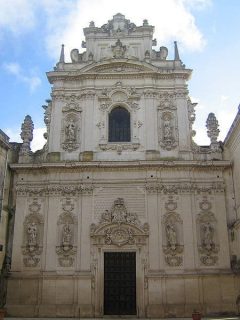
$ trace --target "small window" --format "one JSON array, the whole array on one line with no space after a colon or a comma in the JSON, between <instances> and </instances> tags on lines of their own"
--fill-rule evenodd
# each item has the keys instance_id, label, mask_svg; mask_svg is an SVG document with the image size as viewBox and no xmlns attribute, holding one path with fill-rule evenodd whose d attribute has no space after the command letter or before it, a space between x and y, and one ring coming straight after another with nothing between
<instances>
[{"instance_id":1,"label":"small window","mask_svg":"<svg viewBox=\"0 0 240 320\"><path fill-rule=\"evenodd\" d=\"M121 107L117 107L113 109L109 115L109 142L130 142L130 114L125 108Z\"/></svg>"}]
</instances>

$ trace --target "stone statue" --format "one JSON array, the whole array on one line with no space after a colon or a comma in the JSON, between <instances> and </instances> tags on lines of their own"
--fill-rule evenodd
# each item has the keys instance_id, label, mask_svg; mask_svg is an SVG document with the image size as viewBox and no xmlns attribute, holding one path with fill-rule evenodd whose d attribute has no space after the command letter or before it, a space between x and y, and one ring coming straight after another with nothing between
<instances>
[{"instance_id":1,"label":"stone statue","mask_svg":"<svg viewBox=\"0 0 240 320\"><path fill-rule=\"evenodd\" d=\"M66 126L65 130L66 134L66 138L68 138L65 140L72 142L76 141L76 127L73 120L70 120L70 121Z\"/></svg>"},{"instance_id":2,"label":"stone statue","mask_svg":"<svg viewBox=\"0 0 240 320\"><path fill-rule=\"evenodd\" d=\"M36 246L37 244L37 226L35 222L32 222L28 224L27 229L27 239L28 245L32 246Z\"/></svg>"},{"instance_id":3,"label":"stone statue","mask_svg":"<svg viewBox=\"0 0 240 320\"><path fill-rule=\"evenodd\" d=\"M170 223L166 225L166 229L167 243L170 248L174 250L175 250L175 249L177 245L177 235L175 227L172 223Z\"/></svg>"},{"instance_id":4,"label":"stone statue","mask_svg":"<svg viewBox=\"0 0 240 320\"><path fill-rule=\"evenodd\" d=\"M72 239L72 232L71 228L68 223L64 225L62 231L62 242L63 246L67 246L71 245Z\"/></svg>"},{"instance_id":5,"label":"stone statue","mask_svg":"<svg viewBox=\"0 0 240 320\"><path fill-rule=\"evenodd\" d=\"M167 118L164 122L163 130L164 134L164 139L170 139L172 136L172 132L171 121L168 119Z\"/></svg>"},{"instance_id":6,"label":"stone statue","mask_svg":"<svg viewBox=\"0 0 240 320\"><path fill-rule=\"evenodd\" d=\"M118 39L115 45L116 46L111 46L113 54L113 57L116 58L123 58L125 54L126 50L126 45L125 47L119 39Z\"/></svg>"},{"instance_id":7,"label":"stone statue","mask_svg":"<svg viewBox=\"0 0 240 320\"><path fill-rule=\"evenodd\" d=\"M213 238L214 234L214 229L212 225L208 222L202 226L203 236L202 235L202 240L203 248L204 246L207 250L211 250L214 244Z\"/></svg>"}]
</instances>

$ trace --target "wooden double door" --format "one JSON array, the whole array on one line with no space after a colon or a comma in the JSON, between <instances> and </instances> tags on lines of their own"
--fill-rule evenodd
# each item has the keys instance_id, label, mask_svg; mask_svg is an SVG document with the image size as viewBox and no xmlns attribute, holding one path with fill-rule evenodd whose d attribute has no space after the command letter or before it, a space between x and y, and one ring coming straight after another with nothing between
<instances>
[{"instance_id":1,"label":"wooden double door","mask_svg":"<svg viewBox=\"0 0 240 320\"><path fill-rule=\"evenodd\" d=\"M104 255L104 315L136 315L136 252L105 252Z\"/></svg>"}]
</instances>

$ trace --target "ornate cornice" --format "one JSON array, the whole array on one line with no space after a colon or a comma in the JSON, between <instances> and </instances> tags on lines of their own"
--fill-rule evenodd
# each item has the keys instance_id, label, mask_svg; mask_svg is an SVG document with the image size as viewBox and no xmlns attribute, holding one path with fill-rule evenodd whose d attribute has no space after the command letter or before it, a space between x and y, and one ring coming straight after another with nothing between
<instances>
[{"instance_id":1,"label":"ornate cornice","mask_svg":"<svg viewBox=\"0 0 240 320\"><path fill-rule=\"evenodd\" d=\"M53 169L64 169L67 171L76 169L76 168L83 171L96 169L98 170L107 169L124 170L122 169L137 170L145 170L149 168L157 170L163 170L167 169L176 170L188 170L192 171L196 170L223 170L231 167L231 162L227 160L213 160L205 161L197 160L189 161L181 160L177 160L169 161L171 160L159 161L149 161L142 160L138 161L107 161L71 162L39 163L30 164L26 163L22 163L10 164L10 168L17 171L25 171L30 174L34 170L42 170L46 173Z\"/></svg>"}]
</instances>

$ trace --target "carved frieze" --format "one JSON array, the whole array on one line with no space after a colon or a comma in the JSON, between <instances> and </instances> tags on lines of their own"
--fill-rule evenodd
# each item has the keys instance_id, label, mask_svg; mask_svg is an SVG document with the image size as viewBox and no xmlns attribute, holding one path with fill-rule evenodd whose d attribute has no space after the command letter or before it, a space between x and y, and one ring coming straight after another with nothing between
<instances>
[{"instance_id":1,"label":"carved frieze","mask_svg":"<svg viewBox=\"0 0 240 320\"><path fill-rule=\"evenodd\" d=\"M223 182L215 182L207 184L201 184L192 182L188 182L180 183L177 182L173 184L163 183L146 183L145 187L147 192L148 193L175 194L206 194L204 193L210 194L223 193L225 189L225 186Z\"/></svg>"},{"instance_id":2,"label":"carved frieze","mask_svg":"<svg viewBox=\"0 0 240 320\"><path fill-rule=\"evenodd\" d=\"M91 195L93 191L94 187L92 184L69 185L57 184L50 184L47 186L35 186L19 185L16 187L16 191L18 196L45 196L56 195L63 196L84 194Z\"/></svg>"}]
</instances>

